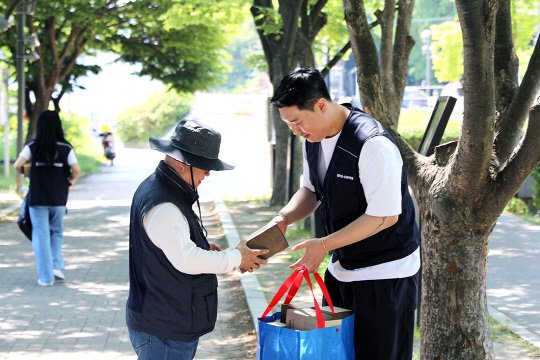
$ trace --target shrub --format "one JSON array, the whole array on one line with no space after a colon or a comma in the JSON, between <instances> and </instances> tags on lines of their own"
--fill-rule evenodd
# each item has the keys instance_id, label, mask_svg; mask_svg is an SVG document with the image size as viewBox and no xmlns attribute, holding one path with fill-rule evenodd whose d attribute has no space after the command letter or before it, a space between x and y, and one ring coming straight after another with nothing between
<instances>
[{"instance_id":1,"label":"shrub","mask_svg":"<svg viewBox=\"0 0 540 360\"><path fill-rule=\"evenodd\" d=\"M510 201L505 208L505 211L508 212L515 214L528 214L529 212L528 206L526 204L522 199L514 197Z\"/></svg>"},{"instance_id":2,"label":"shrub","mask_svg":"<svg viewBox=\"0 0 540 360\"><path fill-rule=\"evenodd\" d=\"M180 95L173 91L161 91L153 94L146 103L131 109L127 110L118 116L116 120L116 135L128 146L132 146L142 144L146 144L149 136L163 136L170 128L184 117L189 112L190 106L194 99L194 95Z\"/></svg>"},{"instance_id":3,"label":"shrub","mask_svg":"<svg viewBox=\"0 0 540 360\"><path fill-rule=\"evenodd\" d=\"M93 172L98 166L102 165L104 159L101 154L102 151L100 143L90 135L91 133L91 123L89 118L76 113L61 112L60 116L62 120L62 124L65 134L65 138L73 145L82 173L86 173Z\"/></svg>"},{"instance_id":4,"label":"shrub","mask_svg":"<svg viewBox=\"0 0 540 360\"><path fill-rule=\"evenodd\" d=\"M531 175L535 180L535 183L530 187L536 192L533 196L533 204L536 208L540 208L540 165L535 168Z\"/></svg>"}]
</instances>

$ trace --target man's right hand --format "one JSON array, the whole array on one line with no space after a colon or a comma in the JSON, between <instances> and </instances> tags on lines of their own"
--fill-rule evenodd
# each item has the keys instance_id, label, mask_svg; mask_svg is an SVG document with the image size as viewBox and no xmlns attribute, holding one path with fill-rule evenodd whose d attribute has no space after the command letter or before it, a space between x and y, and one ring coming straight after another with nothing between
<instances>
[{"instance_id":1,"label":"man's right hand","mask_svg":"<svg viewBox=\"0 0 540 360\"><path fill-rule=\"evenodd\" d=\"M242 240L236 248L240 251L242 259L241 258L241 263L238 267L252 273L254 269L259 269L261 265L267 264L267 260L257 257L268 253L270 251L267 249L263 249L259 250L255 249L250 249L247 245L247 240Z\"/></svg>"}]
</instances>

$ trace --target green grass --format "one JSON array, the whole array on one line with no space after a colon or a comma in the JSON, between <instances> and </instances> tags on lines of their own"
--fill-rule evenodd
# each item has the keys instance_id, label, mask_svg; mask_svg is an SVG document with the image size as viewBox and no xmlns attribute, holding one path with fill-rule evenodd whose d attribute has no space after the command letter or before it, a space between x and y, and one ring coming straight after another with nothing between
<instances>
[{"instance_id":1,"label":"green grass","mask_svg":"<svg viewBox=\"0 0 540 360\"><path fill-rule=\"evenodd\" d=\"M529 212L529 208L523 200L518 198L512 198L505 208L504 211L505 214L510 215L521 220L537 225L540 224L540 212L533 213Z\"/></svg>"},{"instance_id":2,"label":"green grass","mask_svg":"<svg viewBox=\"0 0 540 360\"><path fill-rule=\"evenodd\" d=\"M226 205L230 205L235 202L245 202L252 201L260 205L267 205L270 199L271 195L267 194L268 195L258 196L252 196L230 197L224 197L223 200Z\"/></svg>"},{"instance_id":3,"label":"green grass","mask_svg":"<svg viewBox=\"0 0 540 360\"><path fill-rule=\"evenodd\" d=\"M413 149L418 149L420 142L429 122L432 112L424 110L412 110L402 109L399 120L398 131L403 138L410 144ZM442 138L441 144L452 141L458 140L461 129L461 120L450 119L448 123Z\"/></svg>"},{"instance_id":4,"label":"green grass","mask_svg":"<svg viewBox=\"0 0 540 360\"><path fill-rule=\"evenodd\" d=\"M0 165L0 191L2 192L15 193L16 183L16 172L12 165L11 165L9 173L9 177L6 178L4 172L4 164ZM24 178L23 179L23 186L28 186L28 180Z\"/></svg>"},{"instance_id":5,"label":"green grass","mask_svg":"<svg viewBox=\"0 0 540 360\"><path fill-rule=\"evenodd\" d=\"M538 357L540 354L540 349L539 349L520 337L520 336L511 331L506 324L502 324L493 319L490 315L489 320L492 336L494 341L501 341L508 342L521 347L528 351L531 356Z\"/></svg>"}]
</instances>

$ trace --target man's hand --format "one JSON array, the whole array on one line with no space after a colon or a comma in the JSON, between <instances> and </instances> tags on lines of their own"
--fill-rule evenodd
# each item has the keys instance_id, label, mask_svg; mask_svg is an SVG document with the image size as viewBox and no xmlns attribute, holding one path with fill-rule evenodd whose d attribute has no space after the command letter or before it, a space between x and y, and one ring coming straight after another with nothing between
<instances>
[{"instance_id":1,"label":"man's hand","mask_svg":"<svg viewBox=\"0 0 540 360\"><path fill-rule=\"evenodd\" d=\"M218 245L214 243L209 243L210 247L210 250L213 251L222 251L222 248Z\"/></svg>"},{"instance_id":2,"label":"man's hand","mask_svg":"<svg viewBox=\"0 0 540 360\"><path fill-rule=\"evenodd\" d=\"M301 259L300 259L295 263L289 266L289 268L295 268L305 265L309 273L313 273L317 272L319 266L322 261L327 253L322 244L320 239L310 239L298 244L291 249L291 251L297 251L305 248L305 252Z\"/></svg>"},{"instance_id":3,"label":"man's hand","mask_svg":"<svg viewBox=\"0 0 540 360\"><path fill-rule=\"evenodd\" d=\"M267 249L260 249L262 250L250 249L247 245L247 240L242 240L236 248L240 251L242 258L241 263L239 267L249 272L253 272L254 269L259 269L261 265L267 264L267 260L257 257L260 255L268 254L269 250Z\"/></svg>"}]
</instances>

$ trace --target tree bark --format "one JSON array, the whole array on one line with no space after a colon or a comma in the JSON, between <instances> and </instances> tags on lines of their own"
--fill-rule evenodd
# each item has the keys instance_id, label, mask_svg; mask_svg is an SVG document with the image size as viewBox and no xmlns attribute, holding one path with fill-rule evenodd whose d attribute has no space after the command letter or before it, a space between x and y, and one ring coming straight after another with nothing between
<instances>
[{"instance_id":1,"label":"tree bark","mask_svg":"<svg viewBox=\"0 0 540 360\"><path fill-rule=\"evenodd\" d=\"M524 77L508 109L498 130L498 135L495 144L495 150L502 169L511 158L518 144L521 139L523 127L528 115L528 111L532 104L539 89L540 79L540 47L538 42L533 52Z\"/></svg>"},{"instance_id":2,"label":"tree bark","mask_svg":"<svg viewBox=\"0 0 540 360\"><path fill-rule=\"evenodd\" d=\"M480 0L470 1L457 0L456 5L463 33L464 81L463 90L465 95L463 124L460 138L454 161L448 165L451 166L449 184L453 189L454 195L471 204L480 193L489 175L494 136L495 93L494 88L494 64L493 60L495 17L497 9L495 1L484 1Z\"/></svg>"},{"instance_id":3,"label":"tree bark","mask_svg":"<svg viewBox=\"0 0 540 360\"><path fill-rule=\"evenodd\" d=\"M343 0L344 10L344 14L349 34L357 69L357 78L362 105L364 110L377 120L382 121L388 120L391 122L384 97L381 80L377 49L374 42L367 19L363 0Z\"/></svg>"},{"instance_id":4,"label":"tree bark","mask_svg":"<svg viewBox=\"0 0 540 360\"><path fill-rule=\"evenodd\" d=\"M381 30L380 61L381 82L388 111L393 123L397 125L399 113L399 108L397 108L397 101L393 78L393 45L394 23L396 7L396 0L385 0L384 10L375 13L380 24Z\"/></svg>"},{"instance_id":5,"label":"tree bark","mask_svg":"<svg viewBox=\"0 0 540 360\"><path fill-rule=\"evenodd\" d=\"M495 359L489 323L485 282L485 269L490 237L494 224L490 227L488 232L481 234L467 230L475 227L470 222L471 217L460 215L450 209L446 215L430 212L422 218L425 224L422 228L422 244L422 256L423 266L422 277L421 350L421 359ZM465 222L473 227L464 226ZM461 208L458 203L455 209Z\"/></svg>"}]
</instances>

